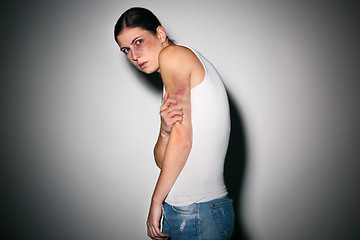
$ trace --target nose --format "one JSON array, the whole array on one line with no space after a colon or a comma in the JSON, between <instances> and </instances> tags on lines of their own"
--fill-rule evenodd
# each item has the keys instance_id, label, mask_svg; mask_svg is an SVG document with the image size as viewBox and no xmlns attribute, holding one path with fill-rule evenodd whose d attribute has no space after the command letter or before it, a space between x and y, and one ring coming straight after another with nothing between
<instances>
[{"instance_id":1,"label":"nose","mask_svg":"<svg viewBox=\"0 0 360 240\"><path fill-rule=\"evenodd\" d=\"M138 55L137 51L132 50L131 53L132 59L133 61L137 61L139 57L139 53Z\"/></svg>"},{"instance_id":2,"label":"nose","mask_svg":"<svg viewBox=\"0 0 360 240\"><path fill-rule=\"evenodd\" d=\"M133 54L132 53L132 57L133 61L137 61L138 58Z\"/></svg>"}]
</instances>

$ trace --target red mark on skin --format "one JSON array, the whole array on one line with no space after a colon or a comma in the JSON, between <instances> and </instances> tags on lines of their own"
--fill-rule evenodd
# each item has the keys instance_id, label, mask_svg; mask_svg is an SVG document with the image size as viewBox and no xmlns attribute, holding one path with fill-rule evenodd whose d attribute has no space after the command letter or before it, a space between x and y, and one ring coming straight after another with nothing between
<instances>
[{"instance_id":1,"label":"red mark on skin","mask_svg":"<svg viewBox=\"0 0 360 240\"><path fill-rule=\"evenodd\" d=\"M173 94L173 98L175 98L177 100L182 100L182 98L185 94L185 87L183 86L178 86L180 87L176 87L176 91Z\"/></svg>"}]
</instances>

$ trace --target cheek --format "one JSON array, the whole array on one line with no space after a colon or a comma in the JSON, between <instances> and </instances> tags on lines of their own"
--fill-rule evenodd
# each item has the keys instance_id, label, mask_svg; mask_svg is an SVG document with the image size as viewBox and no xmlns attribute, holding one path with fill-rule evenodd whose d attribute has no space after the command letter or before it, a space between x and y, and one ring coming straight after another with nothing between
<instances>
[{"instance_id":1,"label":"cheek","mask_svg":"<svg viewBox=\"0 0 360 240\"><path fill-rule=\"evenodd\" d=\"M137 50L139 52L137 53L144 54L142 55L148 54L149 50L152 50L149 48L149 44L148 42L144 42L141 46L139 46Z\"/></svg>"},{"instance_id":2,"label":"cheek","mask_svg":"<svg viewBox=\"0 0 360 240\"><path fill-rule=\"evenodd\" d=\"M142 50L140 50L142 54L149 56L157 54L159 50L159 45L158 47L157 41L151 38L150 39L146 39L143 43L140 48Z\"/></svg>"},{"instance_id":3,"label":"cheek","mask_svg":"<svg viewBox=\"0 0 360 240\"><path fill-rule=\"evenodd\" d=\"M131 54L130 53L126 55L127 60L131 62L133 62L132 57L131 59Z\"/></svg>"}]
</instances>

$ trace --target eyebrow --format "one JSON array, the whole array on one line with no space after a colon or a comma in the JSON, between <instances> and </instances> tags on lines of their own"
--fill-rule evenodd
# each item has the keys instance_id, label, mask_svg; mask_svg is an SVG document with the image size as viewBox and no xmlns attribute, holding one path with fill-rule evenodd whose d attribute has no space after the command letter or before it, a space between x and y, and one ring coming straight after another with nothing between
<instances>
[{"instance_id":1,"label":"eyebrow","mask_svg":"<svg viewBox=\"0 0 360 240\"><path fill-rule=\"evenodd\" d=\"M143 36L141 35L136 37L135 37L130 44L131 45L139 38ZM122 52L124 48L128 48L126 47L121 47L120 49Z\"/></svg>"}]
</instances>

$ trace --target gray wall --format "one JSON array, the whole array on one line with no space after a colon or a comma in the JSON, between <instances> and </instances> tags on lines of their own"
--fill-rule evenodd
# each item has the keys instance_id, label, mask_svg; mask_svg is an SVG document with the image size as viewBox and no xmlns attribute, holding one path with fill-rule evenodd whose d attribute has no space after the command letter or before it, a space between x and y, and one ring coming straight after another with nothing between
<instances>
[{"instance_id":1,"label":"gray wall","mask_svg":"<svg viewBox=\"0 0 360 240\"><path fill-rule=\"evenodd\" d=\"M2 3L2 69L1 73L2 107L2 184L2 215L9 239L147 239L145 223L152 192L159 171L153 162L152 149L158 133L159 119L160 93L154 90L128 64L112 38L113 25L122 12L132 6L148 7L160 18L171 37L198 50L214 64L222 76L243 124L246 156L241 183L242 189L238 197L241 207L238 213L248 240L359 239L359 126L358 102L359 82L359 7L353 3L286 1L135 1L32 1L28 3L16 2Z\"/></svg>"}]
</instances>

